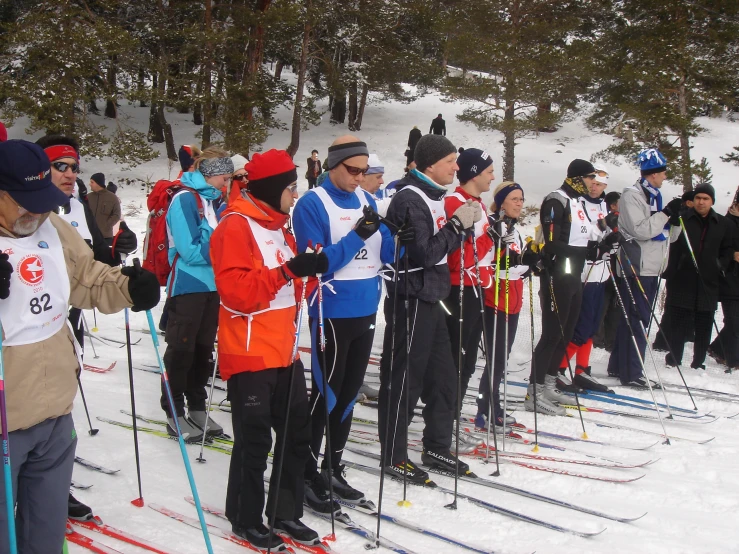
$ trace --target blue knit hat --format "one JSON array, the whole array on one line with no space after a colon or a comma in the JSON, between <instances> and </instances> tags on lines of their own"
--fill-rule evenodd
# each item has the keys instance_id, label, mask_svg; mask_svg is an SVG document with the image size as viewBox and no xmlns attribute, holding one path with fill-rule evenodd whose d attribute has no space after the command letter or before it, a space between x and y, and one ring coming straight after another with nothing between
<instances>
[{"instance_id":1,"label":"blue knit hat","mask_svg":"<svg viewBox=\"0 0 739 554\"><path fill-rule=\"evenodd\" d=\"M475 148L466 148L458 157L456 161L459 168L457 172L457 177L460 183L465 183L469 181L480 174L493 163L492 157L485 151Z\"/></svg>"}]
</instances>

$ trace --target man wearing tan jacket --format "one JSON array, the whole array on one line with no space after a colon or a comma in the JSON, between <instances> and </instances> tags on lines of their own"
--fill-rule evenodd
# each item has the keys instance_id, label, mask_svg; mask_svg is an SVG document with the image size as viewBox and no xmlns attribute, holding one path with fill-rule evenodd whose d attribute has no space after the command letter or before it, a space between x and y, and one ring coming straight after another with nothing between
<instances>
[{"instance_id":1,"label":"man wearing tan jacket","mask_svg":"<svg viewBox=\"0 0 739 554\"><path fill-rule=\"evenodd\" d=\"M94 260L93 253L76 230L52 211L69 200L52 182L49 159L41 148L26 141L12 140L0 144L0 318L3 332L3 356L13 491L16 502L16 528L19 554L61 552L67 515L68 487L71 479L76 437L71 411L77 387L76 375L81 369L73 335L66 318L69 305L84 309L96 308L103 313L113 313L132 306L134 311L150 309L159 302L159 287L155 275L134 267L114 268ZM0 551L8 545L5 503L0 508ZM0 492L4 497L4 486L2 482Z\"/></svg>"}]
</instances>

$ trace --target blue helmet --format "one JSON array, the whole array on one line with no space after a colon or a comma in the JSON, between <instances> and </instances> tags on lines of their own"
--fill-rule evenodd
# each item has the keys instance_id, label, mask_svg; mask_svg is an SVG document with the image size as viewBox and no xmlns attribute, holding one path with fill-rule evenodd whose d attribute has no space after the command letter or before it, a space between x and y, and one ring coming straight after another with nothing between
<instances>
[{"instance_id":1,"label":"blue helmet","mask_svg":"<svg viewBox=\"0 0 739 554\"><path fill-rule=\"evenodd\" d=\"M667 160L661 152L655 148L651 148L641 152L637 159L640 166L640 170L643 172L652 173L658 173L666 170Z\"/></svg>"}]
</instances>

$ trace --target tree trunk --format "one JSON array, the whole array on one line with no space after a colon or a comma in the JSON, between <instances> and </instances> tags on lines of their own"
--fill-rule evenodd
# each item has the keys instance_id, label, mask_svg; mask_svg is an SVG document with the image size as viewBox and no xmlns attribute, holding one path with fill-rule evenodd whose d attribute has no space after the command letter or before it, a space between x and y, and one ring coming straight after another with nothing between
<instances>
[{"instance_id":1,"label":"tree trunk","mask_svg":"<svg viewBox=\"0 0 739 554\"><path fill-rule=\"evenodd\" d=\"M679 134L680 150L681 156L680 167L681 179L684 192L688 192L693 189L690 150L690 139L689 134L685 126L688 120L687 97L687 93L685 83L685 73L683 72L681 76L678 92L679 96L679 110L684 122Z\"/></svg>"},{"instance_id":2,"label":"tree trunk","mask_svg":"<svg viewBox=\"0 0 739 554\"><path fill-rule=\"evenodd\" d=\"M349 130L354 131L356 130L355 126L355 122L357 118L358 106L358 87L356 79L353 79L349 86L349 102L348 125Z\"/></svg>"},{"instance_id":3,"label":"tree trunk","mask_svg":"<svg viewBox=\"0 0 739 554\"><path fill-rule=\"evenodd\" d=\"M299 147L300 139L302 112L302 104L304 92L308 54L308 50L310 46L310 37L311 29L310 18L311 0L308 0L306 7L306 22L304 26L304 30L300 57L298 69L298 76L296 94L292 121L291 136L291 141L287 148L288 153L292 158L296 154ZM278 67L281 71L281 62L278 60ZM278 73L276 69L275 76L277 78Z\"/></svg>"},{"instance_id":4,"label":"tree trunk","mask_svg":"<svg viewBox=\"0 0 739 554\"><path fill-rule=\"evenodd\" d=\"M162 143L165 141L164 136L164 131L162 127L160 119L158 118L156 101L153 98L150 106L148 138L151 142L158 143Z\"/></svg>"},{"instance_id":5,"label":"tree trunk","mask_svg":"<svg viewBox=\"0 0 739 554\"><path fill-rule=\"evenodd\" d=\"M137 88L139 95L140 100L139 103L140 107L146 107L147 105L146 101L144 97L145 79L146 75L145 71L143 67L139 67L138 73L137 84Z\"/></svg>"},{"instance_id":6,"label":"tree trunk","mask_svg":"<svg viewBox=\"0 0 739 554\"><path fill-rule=\"evenodd\" d=\"M284 67L284 63L282 60L278 60L276 63L274 74L274 79L278 82L281 78L281 74Z\"/></svg>"},{"instance_id":7,"label":"tree trunk","mask_svg":"<svg viewBox=\"0 0 739 554\"><path fill-rule=\"evenodd\" d=\"M110 65L107 72L106 81L108 93L104 115L109 118L115 119L117 116L117 56L111 56Z\"/></svg>"},{"instance_id":8,"label":"tree trunk","mask_svg":"<svg viewBox=\"0 0 739 554\"><path fill-rule=\"evenodd\" d=\"M551 116L552 104L551 102L542 102L537 105L537 117L538 125L537 132L544 132L551 133L557 131L556 127L549 124Z\"/></svg>"},{"instance_id":9,"label":"tree trunk","mask_svg":"<svg viewBox=\"0 0 739 554\"><path fill-rule=\"evenodd\" d=\"M515 155L515 102L507 99L504 117L504 123L503 127L504 139L503 180L506 181L514 181Z\"/></svg>"},{"instance_id":10,"label":"tree trunk","mask_svg":"<svg viewBox=\"0 0 739 554\"><path fill-rule=\"evenodd\" d=\"M359 106L356 118L354 124L354 130L357 131L361 130L362 123L364 110L365 110L368 93L368 87L367 83L364 83L362 89Z\"/></svg>"},{"instance_id":11,"label":"tree trunk","mask_svg":"<svg viewBox=\"0 0 739 554\"><path fill-rule=\"evenodd\" d=\"M201 148L205 149L211 144L211 128L213 116L212 101L212 44L210 38L212 27L212 4L211 0L205 0L205 16L204 27L206 38L206 45L204 75L204 111Z\"/></svg>"},{"instance_id":12,"label":"tree trunk","mask_svg":"<svg viewBox=\"0 0 739 554\"><path fill-rule=\"evenodd\" d=\"M335 123L344 123L346 119L346 112L347 106L346 91L342 86L342 90L332 93L331 113L330 122Z\"/></svg>"},{"instance_id":13,"label":"tree trunk","mask_svg":"<svg viewBox=\"0 0 739 554\"><path fill-rule=\"evenodd\" d=\"M100 112L96 104L96 100L95 99L91 99L89 103L88 110L91 113L95 115L99 115L101 113Z\"/></svg>"}]
</instances>

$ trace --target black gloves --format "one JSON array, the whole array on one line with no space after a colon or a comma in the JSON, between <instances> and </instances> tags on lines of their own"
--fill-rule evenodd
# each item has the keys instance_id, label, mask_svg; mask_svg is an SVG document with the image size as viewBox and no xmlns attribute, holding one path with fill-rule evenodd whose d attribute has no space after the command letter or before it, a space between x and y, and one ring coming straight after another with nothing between
<instances>
[{"instance_id":1,"label":"black gloves","mask_svg":"<svg viewBox=\"0 0 739 554\"><path fill-rule=\"evenodd\" d=\"M120 254L129 254L137 249L137 238L135 233L129 229L125 222L121 221L119 226L119 230L117 234L114 238L112 248L114 256Z\"/></svg>"},{"instance_id":2,"label":"black gloves","mask_svg":"<svg viewBox=\"0 0 739 554\"><path fill-rule=\"evenodd\" d=\"M412 244L415 240L415 231L413 225L408 221L398 230L396 235L400 244L405 245Z\"/></svg>"},{"instance_id":3,"label":"black gloves","mask_svg":"<svg viewBox=\"0 0 739 554\"><path fill-rule=\"evenodd\" d=\"M598 241L590 240L587 245L586 254L586 259L589 261L594 262L598 260L600 256L601 251L600 250Z\"/></svg>"},{"instance_id":4,"label":"black gloves","mask_svg":"<svg viewBox=\"0 0 739 554\"><path fill-rule=\"evenodd\" d=\"M663 213L669 217L669 223L672 225L679 225L679 220L680 210L683 203L682 198L678 197L673 199L662 209L662 213Z\"/></svg>"},{"instance_id":5,"label":"black gloves","mask_svg":"<svg viewBox=\"0 0 739 554\"><path fill-rule=\"evenodd\" d=\"M606 226L612 230L618 230L618 219L619 215L618 212L609 212L604 219Z\"/></svg>"},{"instance_id":6,"label":"black gloves","mask_svg":"<svg viewBox=\"0 0 739 554\"><path fill-rule=\"evenodd\" d=\"M286 278L299 278L313 276L325 273L328 269L328 258L323 252L319 253L313 253L305 252L296 256L284 264L283 268L286 272Z\"/></svg>"},{"instance_id":7,"label":"black gloves","mask_svg":"<svg viewBox=\"0 0 739 554\"><path fill-rule=\"evenodd\" d=\"M499 241L501 242L501 247L503 248L507 245L513 244L515 241L515 236L513 232L513 228L515 224L515 220L510 220L506 218L502 218L494 222L491 218L489 221L490 224L487 232L497 246Z\"/></svg>"},{"instance_id":8,"label":"black gloves","mask_svg":"<svg viewBox=\"0 0 739 554\"><path fill-rule=\"evenodd\" d=\"M8 254L2 253L0 255L0 299L4 300L9 297L11 279L11 275L13 272L13 267L9 260Z\"/></svg>"},{"instance_id":9,"label":"black gloves","mask_svg":"<svg viewBox=\"0 0 739 554\"><path fill-rule=\"evenodd\" d=\"M160 297L160 286L157 277L151 272L141 268L136 258L134 265L121 268L121 274L129 278L128 288L133 304L132 311L136 312L148 310L153 308L159 303Z\"/></svg>"},{"instance_id":10,"label":"black gloves","mask_svg":"<svg viewBox=\"0 0 739 554\"><path fill-rule=\"evenodd\" d=\"M355 229L356 232L362 240L366 241L375 233L379 230L380 224L380 216L369 206L365 206L363 210L363 216L357 223Z\"/></svg>"},{"instance_id":11,"label":"black gloves","mask_svg":"<svg viewBox=\"0 0 739 554\"><path fill-rule=\"evenodd\" d=\"M506 265L510 268L521 264L521 254L510 249L508 249L501 252L501 257L499 265L500 271L505 271ZM506 261L506 253L508 258L508 261Z\"/></svg>"},{"instance_id":12,"label":"black gloves","mask_svg":"<svg viewBox=\"0 0 739 554\"><path fill-rule=\"evenodd\" d=\"M616 231L611 233L604 238L602 242L608 247L613 247L618 245L622 239L622 236L620 232Z\"/></svg>"},{"instance_id":13,"label":"black gloves","mask_svg":"<svg viewBox=\"0 0 739 554\"><path fill-rule=\"evenodd\" d=\"M536 252L534 252L531 248L527 248L521 257L521 264L526 265L530 267L536 267L540 259L540 255Z\"/></svg>"}]
</instances>

